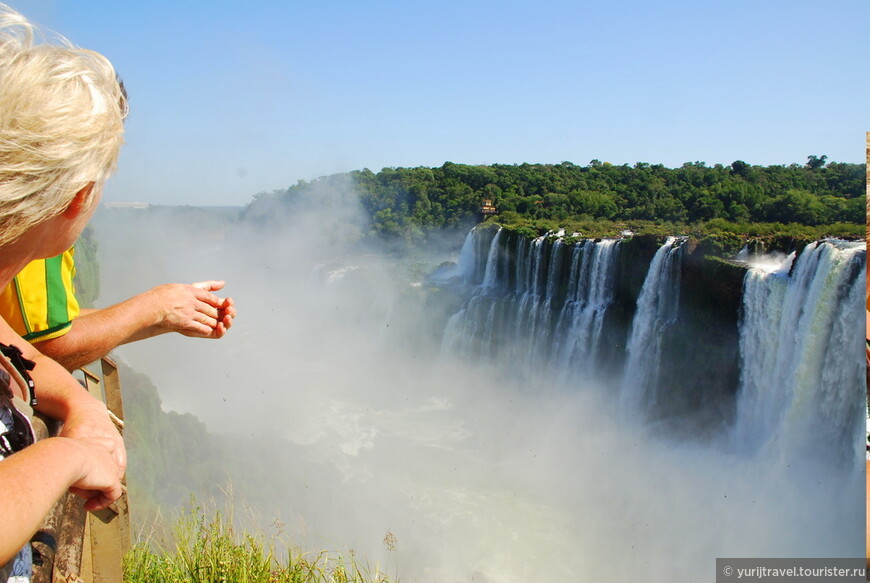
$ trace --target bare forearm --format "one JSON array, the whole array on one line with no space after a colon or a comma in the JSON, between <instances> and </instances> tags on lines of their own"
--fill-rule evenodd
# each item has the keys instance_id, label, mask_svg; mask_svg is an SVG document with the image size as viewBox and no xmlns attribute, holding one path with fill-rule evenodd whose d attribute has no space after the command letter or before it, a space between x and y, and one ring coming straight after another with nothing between
<instances>
[{"instance_id":1,"label":"bare forearm","mask_svg":"<svg viewBox=\"0 0 870 583\"><path fill-rule=\"evenodd\" d=\"M86 365L104 356L118 346L132 341L156 335L162 332L156 325L158 318L157 312L147 301L147 297L143 294L111 307L99 310L91 310L84 312L74 320L69 331L60 337L36 343L36 348L42 353L61 364L64 368L71 371Z\"/></svg>"},{"instance_id":2,"label":"bare forearm","mask_svg":"<svg viewBox=\"0 0 870 583\"><path fill-rule=\"evenodd\" d=\"M14 332L4 320L0 319L0 342L17 346L22 352L24 357L34 361L36 365L31 374L36 386L37 410L64 423L62 433L63 437L97 438L106 440L106 448L113 457L121 472L126 468L126 453L123 441L110 419L105 404L92 396L60 365L35 349ZM23 399L28 399L26 391L15 382L12 389Z\"/></svg>"},{"instance_id":3,"label":"bare forearm","mask_svg":"<svg viewBox=\"0 0 870 583\"><path fill-rule=\"evenodd\" d=\"M31 373L37 388L38 411L59 420L65 420L70 410L82 402L94 406L100 402L90 396L70 374L70 373L50 358L41 353L15 333L4 320L0 319L0 342L17 347L25 358L33 361L35 366ZM28 400L30 396L24 388L17 383L12 383L12 389L22 400Z\"/></svg>"},{"instance_id":4,"label":"bare forearm","mask_svg":"<svg viewBox=\"0 0 870 583\"><path fill-rule=\"evenodd\" d=\"M182 284L167 284L156 287L109 308L85 311L75 320L66 335L37 343L39 350L60 363L68 370L73 370L100 358L119 345L151 337L168 332L175 332L188 336L207 338L221 338L230 327L236 312L232 300L218 298L210 291L222 288L223 282L214 281L190 285Z\"/></svg>"},{"instance_id":5,"label":"bare forearm","mask_svg":"<svg viewBox=\"0 0 870 583\"><path fill-rule=\"evenodd\" d=\"M126 452L120 436L109 420L105 405L86 392L69 373L52 360L39 353L18 336L0 318L0 342L19 347L25 357L37 363L31 374L37 385L38 410L64 422L63 437L51 438L30 446L0 462L0 517L0 564L8 561L37 528L40 522L63 493L73 487L75 492L87 499L86 509L103 508L121 495L120 479L126 466ZM26 389L18 383L12 383L13 392L21 398L27 398Z\"/></svg>"},{"instance_id":6,"label":"bare forearm","mask_svg":"<svg viewBox=\"0 0 870 583\"><path fill-rule=\"evenodd\" d=\"M51 438L37 443L0 462L0 491L4 492L0 500L0 515L4 516L0 524L0 564L7 562L29 539L53 506L78 478L81 466L80 451L71 440L64 438Z\"/></svg>"}]
</instances>

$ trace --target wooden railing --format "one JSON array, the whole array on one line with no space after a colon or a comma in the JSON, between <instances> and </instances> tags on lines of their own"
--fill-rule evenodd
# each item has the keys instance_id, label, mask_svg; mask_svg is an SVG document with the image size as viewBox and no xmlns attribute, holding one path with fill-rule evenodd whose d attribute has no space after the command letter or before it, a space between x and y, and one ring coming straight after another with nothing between
<instances>
[{"instance_id":1,"label":"wooden railing","mask_svg":"<svg viewBox=\"0 0 870 583\"><path fill-rule=\"evenodd\" d=\"M34 583L120 583L123 579L123 557L132 544L128 500L124 481L124 494L106 510L90 513L83 511L81 500L68 493L55 507L34 539ZM105 357L100 361L82 369L82 384L94 396L105 402L119 429L123 432L123 405L117 365L110 359ZM57 434L60 427L51 420L43 419L34 424L39 438Z\"/></svg>"}]
</instances>

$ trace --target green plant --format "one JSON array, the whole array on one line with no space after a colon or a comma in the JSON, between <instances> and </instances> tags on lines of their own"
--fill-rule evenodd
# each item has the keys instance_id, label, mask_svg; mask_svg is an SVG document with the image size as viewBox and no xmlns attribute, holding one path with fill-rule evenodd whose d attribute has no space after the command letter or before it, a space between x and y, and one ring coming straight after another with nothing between
<instances>
[{"instance_id":1,"label":"green plant","mask_svg":"<svg viewBox=\"0 0 870 583\"><path fill-rule=\"evenodd\" d=\"M124 561L124 580L128 583L391 583L399 579L391 579L377 568L360 565L352 552L345 556L322 551L313 556L291 547L282 561L275 552L275 541L263 543L264 536L236 530L232 519L217 510L208 514L201 506L195 506L182 514L176 522L172 542L162 543L148 539L135 545L126 555ZM393 542L388 548L392 552L396 549Z\"/></svg>"}]
</instances>

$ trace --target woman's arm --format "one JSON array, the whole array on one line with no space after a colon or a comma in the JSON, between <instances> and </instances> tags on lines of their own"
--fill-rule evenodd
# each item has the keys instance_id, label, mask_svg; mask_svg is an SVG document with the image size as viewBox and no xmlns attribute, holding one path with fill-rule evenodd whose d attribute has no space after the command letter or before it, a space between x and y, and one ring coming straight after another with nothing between
<instances>
[{"instance_id":1,"label":"woman's arm","mask_svg":"<svg viewBox=\"0 0 870 583\"><path fill-rule=\"evenodd\" d=\"M0 342L17 346L25 358L35 361L36 365L30 373L36 385L37 411L63 422L62 437L82 438L89 437L106 439L109 449L122 473L126 466L126 452L122 438L110 419L106 405L88 393L72 376L68 371L51 359L42 354L13 331L5 321L0 318ZM30 397L23 388L13 383L13 390L26 402Z\"/></svg>"},{"instance_id":2,"label":"woman's arm","mask_svg":"<svg viewBox=\"0 0 870 583\"><path fill-rule=\"evenodd\" d=\"M86 500L85 509L98 510L106 507L122 495L119 469L109 450L111 443L99 438L71 439L58 437L40 441L0 461L0 517L0 564L6 563L29 541L53 506L68 489Z\"/></svg>"},{"instance_id":3,"label":"woman's arm","mask_svg":"<svg viewBox=\"0 0 870 583\"><path fill-rule=\"evenodd\" d=\"M190 285L180 284L167 284L158 286L113 306L97 310L84 310L74 319L68 332L56 338L40 341L35 344L39 351L60 363L66 370L73 370L99 359L118 346L127 343L170 332L176 332L190 337L211 338L221 338L229 328L236 313L232 299L219 297L211 292L221 289L225 283L221 281L208 281Z\"/></svg>"}]
</instances>

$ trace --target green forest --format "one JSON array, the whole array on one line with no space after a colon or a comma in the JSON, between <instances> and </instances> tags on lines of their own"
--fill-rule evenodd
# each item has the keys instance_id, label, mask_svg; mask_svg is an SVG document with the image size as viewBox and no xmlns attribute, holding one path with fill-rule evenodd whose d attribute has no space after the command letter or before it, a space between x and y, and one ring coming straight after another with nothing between
<instances>
[{"instance_id":1,"label":"green forest","mask_svg":"<svg viewBox=\"0 0 870 583\"><path fill-rule=\"evenodd\" d=\"M827 156L810 155L804 164L761 166L738 160L727 166L688 161L677 169L649 163L615 165L594 160L584 167L567 161L559 164L469 165L446 162L441 167L385 168L376 173L368 169L322 177L312 182L302 181L286 190L258 196L289 201L311 186L327 187L351 180L371 221L369 235L419 242L435 229L464 227L481 219L480 211L483 199L491 200L501 224L531 223L540 233L550 229L596 224L606 230L667 225L667 230L702 232L727 230L739 233L782 231L786 225L813 227L812 235L862 236L865 219L865 165L827 161Z\"/></svg>"}]
</instances>

